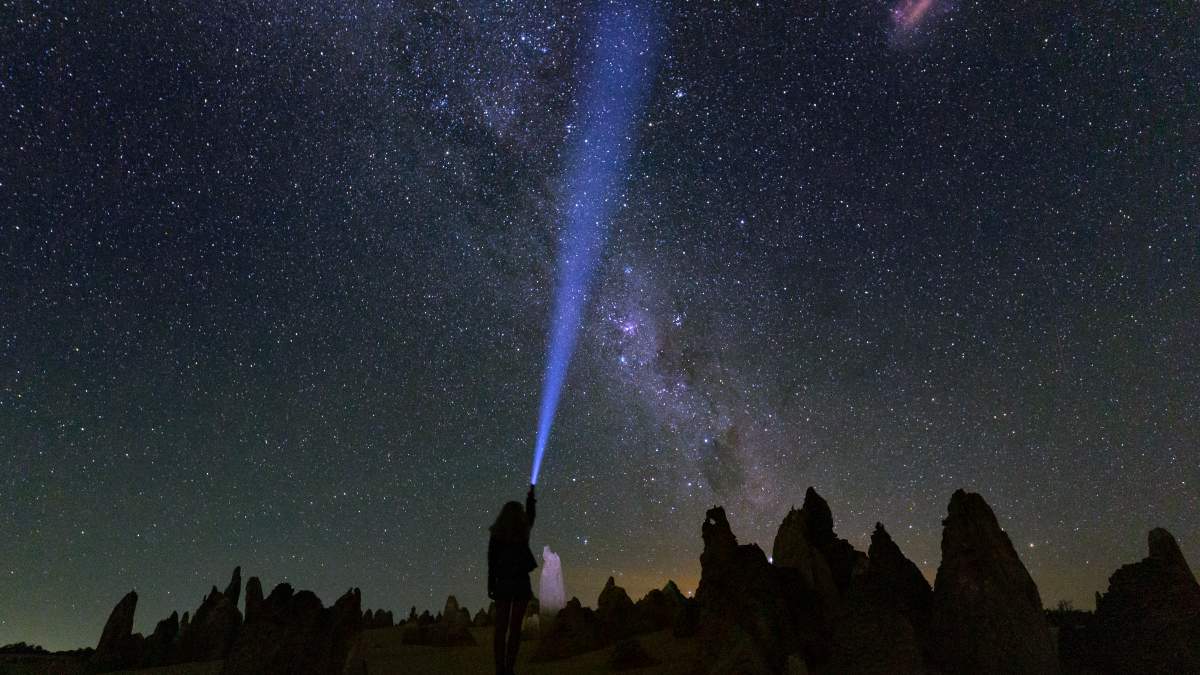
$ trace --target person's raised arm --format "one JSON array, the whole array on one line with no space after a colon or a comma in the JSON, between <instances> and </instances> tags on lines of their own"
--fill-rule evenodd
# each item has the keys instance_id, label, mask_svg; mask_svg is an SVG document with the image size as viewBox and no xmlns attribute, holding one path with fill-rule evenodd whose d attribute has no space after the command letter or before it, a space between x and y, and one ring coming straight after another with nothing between
<instances>
[{"instance_id":1,"label":"person's raised arm","mask_svg":"<svg viewBox=\"0 0 1200 675\"><path fill-rule=\"evenodd\" d=\"M525 507L529 525L532 528L536 515L536 502L537 502L533 485L531 485L527 493Z\"/></svg>"}]
</instances>

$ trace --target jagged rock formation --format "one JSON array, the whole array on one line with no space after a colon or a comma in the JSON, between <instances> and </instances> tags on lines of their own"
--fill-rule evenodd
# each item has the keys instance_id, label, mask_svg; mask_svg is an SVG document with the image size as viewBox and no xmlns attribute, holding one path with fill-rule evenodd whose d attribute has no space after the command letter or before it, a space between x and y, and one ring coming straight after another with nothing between
<instances>
[{"instance_id":1,"label":"jagged rock formation","mask_svg":"<svg viewBox=\"0 0 1200 675\"><path fill-rule=\"evenodd\" d=\"M1107 592L1097 596L1097 608L1086 635L1094 665L1105 672L1122 673L1200 673L1200 587L1173 536L1164 529L1156 528L1148 534L1149 556L1138 562L1123 566L1111 575Z\"/></svg>"},{"instance_id":2,"label":"jagged rock formation","mask_svg":"<svg viewBox=\"0 0 1200 675\"><path fill-rule=\"evenodd\" d=\"M232 647L242 623L242 615L230 598L214 586L193 615L186 631L181 632L174 656L174 662L210 661L224 658ZM235 578L240 583L240 576L235 573Z\"/></svg>"},{"instance_id":3,"label":"jagged rock formation","mask_svg":"<svg viewBox=\"0 0 1200 675\"><path fill-rule=\"evenodd\" d=\"M796 522L789 525L786 517L780 533L785 534L785 526L789 526L789 530L802 533L812 549L820 553L829 572L829 576L838 594L846 594L855 575L865 572L867 561L866 556L851 545L847 540L837 537L834 531L832 513L828 503L810 486L806 491L803 506L795 515ZM829 593L824 571L818 563L805 564L806 553L794 535L785 538L784 543L788 545L781 552L784 559L782 563L773 556L777 565L798 567L808 577L810 567L813 586L824 599Z\"/></svg>"},{"instance_id":4,"label":"jagged rock formation","mask_svg":"<svg viewBox=\"0 0 1200 675\"><path fill-rule=\"evenodd\" d=\"M543 629L542 615L538 614L524 616L522 621L521 636L521 641L527 641L540 639ZM548 624L546 629L549 630Z\"/></svg>"},{"instance_id":5,"label":"jagged rock formation","mask_svg":"<svg viewBox=\"0 0 1200 675\"><path fill-rule=\"evenodd\" d=\"M837 606L838 594L828 563L822 553L813 543L813 537L810 533L808 523L812 514L792 508L785 517L776 535L772 548L772 561L774 565L797 570L803 587L808 591L814 594L819 601L821 611L826 614L832 613ZM832 534L832 523L830 515L830 534ZM815 491L810 488L809 492L815 495Z\"/></svg>"},{"instance_id":6,"label":"jagged rock formation","mask_svg":"<svg viewBox=\"0 0 1200 675\"><path fill-rule=\"evenodd\" d=\"M826 670L831 673L849 673L899 675L926 672L919 634L923 634L928 622L932 593L930 586L915 564L905 557L881 524L877 524L871 540L866 570L849 589L844 606L835 623L831 658Z\"/></svg>"},{"instance_id":7,"label":"jagged rock formation","mask_svg":"<svg viewBox=\"0 0 1200 675\"><path fill-rule=\"evenodd\" d=\"M522 641L526 641L539 639L542 633L544 625L548 630L548 625L549 621L543 623L543 617L541 613L541 606L538 598L534 597L527 603L522 622L522 632L521 637Z\"/></svg>"},{"instance_id":8,"label":"jagged rock formation","mask_svg":"<svg viewBox=\"0 0 1200 675\"><path fill-rule=\"evenodd\" d=\"M639 630L639 623L635 606L624 589L616 585L614 578L610 576L600 594L598 600L596 614L601 626L601 634L605 644L633 636Z\"/></svg>"},{"instance_id":9,"label":"jagged rock formation","mask_svg":"<svg viewBox=\"0 0 1200 675\"><path fill-rule=\"evenodd\" d=\"M637 634L683 626L676 634L680 637L689 637L695 633L696 615L695 602L683 596L673 582L668 582L664 589L653 589L635 605L622 587L616 585L614 578L610 577L599 595L596 611L585 607L575 597L551 620L537 627L545 630L536 655L537 660L555 660L602 648L628 639Z\"/></svg>"},{"instance_id":10,"label":"jagged rock formation","mask_svg":"<svg viewBox=\"0 0 1200 675\"><path fill-rule=\"evenodd\" d=\"M677 588L673 581L668 581L663 589L652 589L642 598L638 600L635 606L637 618L638 632L650 632L673 628L686 608L688 601Z\"/></svg>"},{"instance_id":11,"label":"jagged rock formation","mask_svg":"<svg viewBox=\"0 0 1200 675\"><path fill-rule=\"evenodd\" d=\"M777 673L783 669L790 654L801 654L808 661L822 661L828 640L828 628L814 609L819 606L819 598L803 584L801 573L793 568L772 565L757 545L739 545L731 530L723 508L716 507L707 511L702 530L704 548L701 558L701 578L696 597L700 607L697 633L701 642L706 670L710 673Z\"/></svg>"},{"instance_id":12,"label":"jagged rock formation","mask_svg":"<svg viewBox=\"0 0 1200 675\"><path fill-rule=\"evenodd\" d=\"M263 591L261 583L257 576L253 576L247 581L245 590L246 594L245 601L244 621L249 622L260 609L263 602Z\"/></svg>"},{"instance_id":13,"label":"jagged rock formation","mask_svg":"<svg viewBox=\"0 0 1200 675\"><path fill-rule=\"evenodd\" d=\"M828 503L809 487L802 508L789 511L773 541L771 562L756 545L739 545L720 506L709 510L702 528L701 577L696 599L686 598L671 581L634 603L610 576L593 612L573 597L551 622L541 623L536 599L527 606L525 639L542 632L535 660L558 660L614 645L608 661L613 670L650 665L633 635L672 628L676 637L697 637L699 673L752 675L851 674L1058 673L1061 665L1047 617L1052 617L1068 673L1200 673L1200 587L1177 543L1164 529L1150 531L1148 558L1116 570L1094 614L1063 609L1043 613L1039 592L990 508L979 495L955 491L943 522L942 559L934 589L880 523L876 525L866 556L836 535ZM357 588L326 609L315 595L281 584L264 600L260 579L251 576L246 585L244 622L235 604L241 593L241 570L237 567L223 592L214 586L196 611L160 620L148 638L132 632L138 595L131 591L112 610L96 650L74 656L92 670L129 669L225 658L223 673L363 673L365 666L360 630L395 625L391 612L363 609ZM494 624L495 605L472 615L451 595L437 617L411 609L401 631L402 643L444 646L476 643L468 628Z\"/></svg>"},{"instance_id":14,"label":"jagged rock formation","mask_svg":"<svg viewBox=\"0 0 1200 675\"><path fill-rule=\"evenodd\" d=\"M369 609L364 612L363 619L363 629L370 629L391 628L394 624L394 618L392 612L380 609L373 611Z\"/></svg>"},{"instance_id":15,"label":"jagged rock formation","mask_svg":"<svg viewBox=\"0 0 1200 675\"><path fill-rule=\"evenodd\" d=\"M914 626L924 626L928 622L933 598L931 586L917 566L903 554L881 523L876 523L868 553L868 567L862 578L862 588L874 603L887 605L907 617Z\"/></svg>"},{"instance_id":16,"label":"jagged rock formation","mask_svg":"<svg viewBox=\"0 0 1200 675\"><path fill-rule=\"evenodd\" d=\"M52 653L40 645L31 645L23 641L11 643L0 646L0 655L29 655L44 656Z\"/></svg>"},{"instance_id":17,"label":"jagged rock formation","mask_svg":"<svg viewBox=\"0 0 1200 675\"><path fill-rule=\"evenodd\" d=\"M173 612L168 618L158 622L153 633L145 640L145 647L141 661L143 666L148 667L170 663L180 628L178 612Z\"/></svg>"},{"instance_id":18,"label":"jagged rock formation","mask_svg":"<svg viewBox=\"0 0 1200 675\"><path fill-rule=\"evenodd\" d=\"M1096 670L1091 665L1095 658L1088 641L1088 634L1093 622L1094 612L1075 609L1068 604L1045 612L1051 631L1056 634L1058 655L1063 672L1073 675L1077 674L1096 675Z\"/></svg>"},{"instance_id":19,"label":"jagged rock formation","mask_svg":"<svg viewBox=\"0 0 1200 675\"><path fill-rule=\"evenodd\" d=\"M345 594L332 609L323 609L319 600L310 592L293 593L289 585L281 584L266 601L261 598L261 584L255 576L248 581L246 600L249 617L244 623L235 603L241 589L240 568L236 568L228 586L221 592L214 586L193 615L186 611L181 620L176 611L157 624L153 633L147 638L131 633L137 601L137 594L131 591L118 603L106 625L91 665L98 670L145 668L199 661L225 660L223 673L341 673L349 645L363 626L358 589Z\"/></svg>"},{"instance_id":20,"label":"jagged rock formation","mask_svg":"<svg viewBox=\"0 0 1200 675\"><path fill-rule=\"evenodd\" d=\"M471 616L468 609L460 607L455 596L450 594L447 599L443 610L435 620L427 610L414 619L415 607L410 613L410 619L405 622L401 638L403 644L441 646L472 645L477 644L469 629L472 625Z\"/></svg>"},{"instance_id":21,"label":"jagged rock formation","mask_svg":"<svg viewBox=\"0 0 1200 675\"><path fill-rule=\"evenodd\" d=\"M441 613L441 619L448 621L454 621L458 619L460 607L455 595L449 595L444 605L444 607Z\"/></svg>"},{"instance_id":22,"label":"jagged rock formation","mask_svg":"<svg viewBox=\"0 0 1200 675\"><path fill-rule=\"evenodd\" d=\"M233 606L237 607L240 598L241 588L241 570L239 565L234 570L230 581L223 593L225 597L229 599Z\"/></svg>"},{"instance_id":23,"label":"jagged rock formation","mask_svg":"<svg viewBox=\"0 0 1200 675\"><path fill-rule=\"evenodd\" d=\"M136 592L131 590L115 606L106 622L99 642L90 660L93 666L101 670L106 670L122 668L140 662L144 641L140 634L133 634L132 630L138 597Z\"/></svg>"},{"instance_id":24,"label":"jagged rock formation","mask_svg":"<svg viewBox=\"0 0 1200 675\"><path fill-rule=\"evenodd\" d=\"M472 620L471 614L467 608L459 606L454 595L448 596L446 604L442 613L442 621L450 627L450 631L456 635L461 634L466 634L469 638L469 633L467 629L471 626ZM475 643L472 639L471 644Z\"/></svg>"},{"instance_id":25,"label":"jagged rock formation","mask_svg":"<svg viewBox=\"0 0 1200 675\"><path fill-rule=\"evenodd\" d=\"M534 655L534 661L548 661L566 658L602 648L604 644L601 633L600 621L591 609L583 607L577 598L573 597L556 616L546 635L539 641L537 650Z\"/></svg>"},{"instance_id":26,"label":"jagged rock formation","mask_svg":"<svg viewBox=\"0 0 1200 675\"><path fill-rule=\"evenodd\" d=\"M992 511L980 495L957 490L951 498L942 538L942 559L935 582L929 634L931 657L945 671L985 675L1017 672L1030 674L1057 673L1059 668L1054 640L1044 614L1038 590Z\"/></svg>"},{"instance_id":27,"label":"jagged rock formation","mask_svg":"<svg viewBox=\"0 0 1200 675\"><path fill-rule=\"evenodd\" d=\"M294 592L290 584L280 583L263 602L260 608L241 630L222 669L222 675L311 675L340 674L355 640L362 629L361 594L357 588L349 590L329 608L324 608L319 598L309 591Z\"/></svg>"}]
</instances>

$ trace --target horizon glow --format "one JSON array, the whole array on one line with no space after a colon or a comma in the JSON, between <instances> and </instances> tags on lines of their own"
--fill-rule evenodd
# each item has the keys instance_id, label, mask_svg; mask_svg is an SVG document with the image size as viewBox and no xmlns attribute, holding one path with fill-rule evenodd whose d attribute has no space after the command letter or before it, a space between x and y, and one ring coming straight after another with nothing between
<instances>
[{"instance_id":1,"label":"horizon glow","mask_svg":"<svg viewBox=\"0 0 1200 675\"><path fill-rule=\"evenodd\" d=\"M640 112L650 83L654 48L658 32L654 15L641 2L617 1L602 4L591 34L589 61L584 62L585 79L581 98L577 100L572 123L567 129L569 149L561 194L565 221L559 244L547 358L530 482L536 484L568 369L575 348L592 278L607 238L610 221L618 200L618 192L633 146L634 124Z\"/></svg>"}]
</instances>

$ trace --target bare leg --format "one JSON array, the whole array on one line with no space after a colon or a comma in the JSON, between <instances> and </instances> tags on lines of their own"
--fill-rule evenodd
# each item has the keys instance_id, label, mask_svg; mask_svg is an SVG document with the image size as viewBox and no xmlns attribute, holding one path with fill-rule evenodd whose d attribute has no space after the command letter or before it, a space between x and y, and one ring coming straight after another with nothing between
<instances>
[{"instance_id":1,"label":"bare leg","mask_svg":"<svg viewBox=\"0 0 1200 675\"><path fill-rule=\"evenodd\" d=\"M512 606L509 600L497 600L494 630L494 640L493 647L496 675L507 675L507 669L505 652L506 640L506 633L509 623L509 614Z\"/></svg>"},{"instance_id":2,"label":"bare leg","mask_svg":"<svg viewBox=\"0 0 1200 675\"><path fill-rule=\"evenodd\" d=\"M511 675L514 669L520 644L522 624L528 600L514 600L512 604L511 614L509 616L508 640L506 654L507 673Z\"/></svg>"}]
</instances>

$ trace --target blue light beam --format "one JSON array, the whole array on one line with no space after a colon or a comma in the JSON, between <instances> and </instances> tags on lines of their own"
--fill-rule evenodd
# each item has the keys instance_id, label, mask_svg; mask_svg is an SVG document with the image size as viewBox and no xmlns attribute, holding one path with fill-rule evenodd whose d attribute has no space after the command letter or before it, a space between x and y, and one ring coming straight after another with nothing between
<instances>
[{"instance_id":1,"label":"blue light beam","mask_svg":"<svg viewBox=\"0 0 1200 675\"><path fill-rule=\"evenodd\" d=\"M622 179L632 151L634 127L651 82L654 48L659 31L654 15L641 3L618 0L602 0L592 35L582 97L577 101L571 133L562 193L565 222L558 249L555 294L530 484L536 484L568 368L575 348L592 278L607 237L610 219L618 200Z\"/></svg>"}]
</instances>

